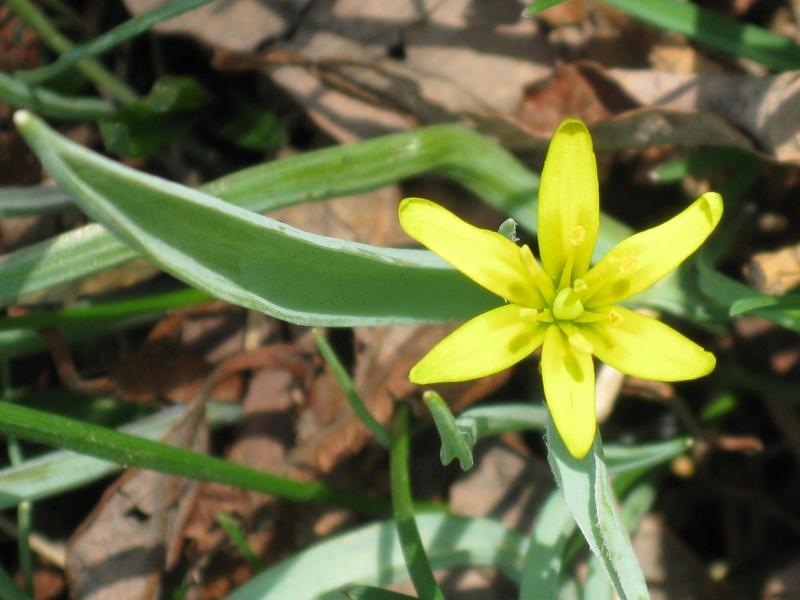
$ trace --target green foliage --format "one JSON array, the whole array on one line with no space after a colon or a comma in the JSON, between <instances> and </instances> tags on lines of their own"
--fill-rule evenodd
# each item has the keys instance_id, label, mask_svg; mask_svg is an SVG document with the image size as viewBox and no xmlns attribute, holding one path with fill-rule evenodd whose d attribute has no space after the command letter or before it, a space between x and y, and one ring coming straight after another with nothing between
<instances>
[{"instance_id":1,"label":"green foliage","mask_svg":"<svg viewBox=\"0 0 800 600\"><path fill-rule=\"evenodd\" d=\"M108 150L120 156L138 157L147 155L157 150L179 134L187 130L203 116L203 110L212 102L212 96L194 78L166 76L158 80L147 97L136 101L116 112L113 116L100 121L100 130L105 144Z\"/></svg>"}]
</instances>

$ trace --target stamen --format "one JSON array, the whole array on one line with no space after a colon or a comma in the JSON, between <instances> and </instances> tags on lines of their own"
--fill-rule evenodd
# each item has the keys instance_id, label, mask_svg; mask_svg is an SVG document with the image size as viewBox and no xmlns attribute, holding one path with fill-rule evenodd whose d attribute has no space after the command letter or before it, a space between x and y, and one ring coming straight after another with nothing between
<instances>
[{"instance_id":1,"label":"stamen","mask_svg":"<svg viewBox=\"0 0 800 600\"><path fill-rule=\"evenodd\" d=\"M611 325L619 325L624 321L624 317L615 308L607 312L594 312L590 309L586 309L574 322L581 323L594 323L602 321L611 321Z\"/></svg>"},{"instance_id":2,"label":"stamen","mask_svg":"<svg viewBox=\"0 0 800 600\"><path fill-rule=\"evenodd\" d=\"M584 354L593 354L593 345L587 340L576 326L571 323L559 323L559 327L567 337L570 344L575 351Z\"/></svg>"},{"instance_id":3,"label":"stamen","mask_svg":"<svg viewBox=\"0 0 800 600\"><path fill-rule=\"evenodd\" d=\"M533 255L527 244L520 247L519 252L521 262L531 276L539 291L544 298L547 304L551 304L555 298L556 294L553 284L550 278Z\"/></svg>"},{"instance_id":4,"label":"stamen","mask_svg":"<svg viewBox=\"0 0 800 600\"><path fill-rule=\"evenodd\" d=\"M519 316L521 320L529 323L542 322L546 322L548 323L553 322L553 318L549 309L539 310L532 308L520 307Z\"/></svg>"},{"instance_id":5,"label":"stamen","mask_svg":"<svg viewBox=\"0 0 800 600\"><path fill-rule=\"evenodd\" d=\"M571 281L576 249L585 241L586 236L586 232L583 227L578 225L572 229L570 241L570 245L567 249L567 258L559 283L559 291L572 286Z\"/></svg>"}]
</instances>

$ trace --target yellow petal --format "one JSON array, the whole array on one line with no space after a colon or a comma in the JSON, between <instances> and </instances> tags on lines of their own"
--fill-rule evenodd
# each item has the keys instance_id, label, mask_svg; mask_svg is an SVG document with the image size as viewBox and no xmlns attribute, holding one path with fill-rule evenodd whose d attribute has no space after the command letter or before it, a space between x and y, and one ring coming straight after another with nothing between
<instances>
[{"instance_id":1,"label":"yellow petal","mask_svg":"<svg viewBox=\"0 0 800 600\"><path fill-rule=\"evenodd\" d=\"M408 198L401 202L399 208L399 219L402 227L409 235L434 252L461 272L483 287L503 298L520 305L540 309L546 305L538 290L532 276L524 266L520 257L520 248L508 238L496 232L477 228L465 222L446 209L428 200L417 198Z\"/></svg>"},{"instance_id":2,"label":"yellow petal","mask_svg":"<svg viewBox=\"0 0 800 600\"><path fill-rule=\"evenodd\" d=\"M479 315L462 326L440 342L410 371L409 378L412 382L419 384L466 381L497 373L515 364L528 356L541 345L547 325L523 321L520 317L520 312L523 308L514 304L508 304Z\"/></svg>"},{"instance_id":3,"label":"yellow petal","mask_svg":"<svg viewBox=\"0 0 800 600\"><path fill-rule=\"evenodd\" d=\"M618 244L582 278L587 290L581 294L584 306L588 308L601 307L618 303L642 291L672 271L702 244L718 224L723 210L722 200L718 193L709 192L705 194L677 216L663 224L630 237Z\"/></svg>"},{"instance_id":4,"label":"yellow petal","mask_svg":"<svg viewBox=\"0 0 800 600\"><path fill-rule=\"evenodd\" d=\"M616 305L603 310L608 312L617 311L614 319L579 325L579 329L592 345L594 353L600 360L625 373L641 378L662 381L679 381L693 379L709 374L715 368L715 356L660 321Z\"/></svg>"},{"instance_id":5,"label":"yellow petal","mask_svg":"<svg viewBox=\"0 0 800 600\"><path fill-rule=\"evenodd\" d=\"M541 260L546 271L557 284L570 252L575 251L573 278L580 277L588 270L598 233L599 223L599 196L596 160L589 132L583 123L575 119L567 119L559 126L550 143L542 173L538 198L538 223L537 228ZM582 241L576 246L576 227L582 228Z\"/></svg>"},{"instance_id":6,"label":"yellow petal","mask_svg":"<svg viewBox=\"0 0 800 600\"><path fill-rule=\"evenodd\" d=\"M545 397L556 428L569 451L575 458L583 458L592 446L596 430L594 367L591 355L577 352L573 348L566 336L557 325L549 325L543 344L541 363Z\"/></svg>"}]
</instances>

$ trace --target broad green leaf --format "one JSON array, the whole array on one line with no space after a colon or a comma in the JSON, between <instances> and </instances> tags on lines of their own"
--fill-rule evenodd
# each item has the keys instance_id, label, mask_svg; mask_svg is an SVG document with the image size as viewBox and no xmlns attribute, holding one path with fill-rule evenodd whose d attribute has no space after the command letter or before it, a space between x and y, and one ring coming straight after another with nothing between
<instances>
[{"instance_id":1,"label":"broad green leaf","mask_svg":"<svg viewBox=\"0 0 800 600\"><path fill-rule=\"evenodd\" d=\"M555 599L558 595L563 567L563 558L567 543L575 530L576 524L562 493L556 489L550 496L541 511L528 548L523 571L520 594L520 600Z\"/></svg>"},{"instance_id":2,"label":"broad green leaf","mask_svg":"<svg viewBox=\"0 0 800 600\"><path fill-rule=\"evenodd\" d=\"M644 516L651 510L656 498L655 486L650 481L644 481L638 485L627 494L620 510L622 521L627 529L632 532L636 531ZM596 556L592 556L589 565L589 569L583 595L583 600L612 600L612 588L604 571L601 562Z\"/></svg>"},{"instance_id":3,"label":"broad green leaf","mask_svg":"<svg viewBox=\"0 0 800 600\"><path fill-rule=\"evenodd\" d=\"M15 117L18 127L63 189L69 192L84 211L165 271L216 297L298 324L336 326L464 320L503 302L426 251L385 249L309 234L193 190L127 168L61 138L30 113L18 112Z\"/></svg>"},{"instance_id":4,"label":"broad green leaf","mask_svg":"<svg viewBox=\"0 0 800 600\"><path fill-rule=\"evenodd\" d=\"M394 522L389 520L365 526L327 539L256 576L228 596L228 600L342 600L341 590L353 585L383 586L395 581L408 578ZM514 581L520 580L527 538L492 520L479 518L475 519L428 513L415 515L422 540L433 568L438 569L466 566L499 568Z\"/></svg>"},{"instance_id":5,"label":"broad green leaf","mask_svg":"<svg viewBox=\"0 0 800 600\"><path fill-rule=\"evenodd\" d=\"M351 600L415 600L416 597L371 586L364 586L358 585L343 590L344 595Z\"/></svg>"},{"instance_id":6,"label":"broad green leaf","mask_svg":"<svg viewBox=\"0 0 800 600\"><path fill-rule=\"evenodd\" d=\"M593 553L600 560L605 571L622 600L641 600L650 598L642 572L631 547L630 540L617 512L602 454L602 443L598 432L592 450L582 459L576 459L570 454L552 423L552 419L548 419L547 431L548 458L559 486L576 521Z\"/></svg>"}]
</instances>

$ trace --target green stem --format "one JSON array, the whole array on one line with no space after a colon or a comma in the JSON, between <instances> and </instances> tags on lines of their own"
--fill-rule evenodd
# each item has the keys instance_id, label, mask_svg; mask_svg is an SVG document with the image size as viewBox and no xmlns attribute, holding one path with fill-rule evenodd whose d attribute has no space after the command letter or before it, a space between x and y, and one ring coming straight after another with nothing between
<instances>
[{"instance_id":1,"label":"green stem","mask_svg":"<svg viewBox=\"0 0 800 600\"><path fill-rule=\"evenodd\" d=\"M43 13L28 0L8 0L8 4L28 25L36 31L44 42L52 49L59 54L64 54L74 48L74 44L54 27ZM86 59L77 63L76 68L92 81L107 94L123 104L130 104L138 98L135 92L109 72L98 62L92 59Z\"/></svg>"},{"instance_id":2,"label":"green stem","mask_svg":"<svg viewBox=\"0 0 800 600\"><path fill-rule=\"evenodd\" d=\"M414 516L414 506L411 493L409 472L410 442L409 424L410 410L408 404L402 403L397 406L394 422L394 437L390 453L390 470L393 514L407 568L419 598L423 600L445 600L435 579L421 540Z\"/></svg>"}]
</instances>

